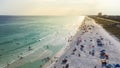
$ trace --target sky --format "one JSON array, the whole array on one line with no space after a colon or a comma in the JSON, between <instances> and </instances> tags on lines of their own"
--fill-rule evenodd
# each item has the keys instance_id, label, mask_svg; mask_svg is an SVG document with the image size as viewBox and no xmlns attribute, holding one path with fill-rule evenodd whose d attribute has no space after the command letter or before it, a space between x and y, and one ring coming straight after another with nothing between
<instances>
[{"instance_id":1,"label":"sky","mask_svg":"<svg viewBox=\"0 0 120 68\"><path fill-rule=\"evenodd\" d=\"M97 14L98 12L102 12L103 14L112 15L120 15L120 0L0 0L0 15L88 15Z\"/></svg>"}]
</instances>

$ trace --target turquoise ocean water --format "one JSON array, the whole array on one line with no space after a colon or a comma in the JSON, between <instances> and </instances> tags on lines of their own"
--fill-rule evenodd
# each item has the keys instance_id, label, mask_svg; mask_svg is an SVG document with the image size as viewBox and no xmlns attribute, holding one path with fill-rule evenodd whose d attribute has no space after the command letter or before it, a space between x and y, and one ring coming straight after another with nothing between
<instances>
[{"instance_id":1,"label":"turquoise ocean water","mask_svg":"<svg viewBox=\"0 0 120 68\"><path fill-rule=\"evenodd\" d=\"M43 62L42 60L44 56L52 57L62 48L67 44L67 40L70 36L75 34L77 29L79 26L83 18L83 16L79 17L81 16L0 16L0 68L2 68L7 65L16 61L20 61L18 60L21 56L24 57L29 56L27 55L34 56L31 58L35 60L34 61L30 63L29 58L24 62L20 65L19 64L19 68L39 68L39 66L47 62ZM32 53L37 53L37 55L40 55L39 58L35 59L37 57L36 54L34 54ZM48 52L45 52L46 51Z\"/></svg>"}]
</instances>

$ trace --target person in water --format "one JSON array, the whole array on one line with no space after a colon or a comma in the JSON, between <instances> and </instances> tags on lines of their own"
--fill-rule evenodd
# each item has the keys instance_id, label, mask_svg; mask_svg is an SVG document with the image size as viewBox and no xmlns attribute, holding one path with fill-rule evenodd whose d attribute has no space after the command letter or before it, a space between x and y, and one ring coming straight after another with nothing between
<instances>
[{"instance_id":1,"label":"person in water","mask_svg":"<svg viewBox=\"0 0 120 68\"><path fill-rule=\"evenodd\" d=\"M31 46L29 46L28 49L30 52L32 50Z\"/></svg>"}]
</instances>

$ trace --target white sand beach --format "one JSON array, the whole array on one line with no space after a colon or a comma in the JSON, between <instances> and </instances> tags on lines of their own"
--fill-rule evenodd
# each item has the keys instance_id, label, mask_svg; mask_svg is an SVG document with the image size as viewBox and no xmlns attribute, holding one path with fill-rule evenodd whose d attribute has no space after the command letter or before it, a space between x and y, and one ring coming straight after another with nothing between
<instances>
[{"instance_id":1,"label":"white sand beach","mask_svg":"<svg viewBox=\"0 0 120 68\"><path fill-rule=\"evenodd\" d=\"M60 56L59 55L59 59L58 57L57 60L53 62L49 65L46 67L42 67L45 68L102 68L103 61L107 62L106 63L106 66L111 65L111 67L113 67L118 64L120 64L120 57L119 59L120 53L120 43L105 30L104 31L103 27L97 24L96 24L94 20L88 17L86 17L82 24L78 30L79 30L76 35L71 39L73 40L69 42L69 47L68 45L66 49L64 49L64 53ZM105 55L105 57L103 58L99 57L101 56L101 51L104 51ZM105 67L104 64L103 67Z\"/></svg>"}]
</instances>

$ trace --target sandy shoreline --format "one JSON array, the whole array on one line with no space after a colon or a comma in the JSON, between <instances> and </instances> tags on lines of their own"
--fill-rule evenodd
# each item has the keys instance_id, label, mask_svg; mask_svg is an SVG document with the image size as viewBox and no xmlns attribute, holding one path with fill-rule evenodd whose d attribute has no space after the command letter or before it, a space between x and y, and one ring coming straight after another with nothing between
<instances>
[{"instance_id":1,"label":"sandy shoreline","mask_svg":"<svg viewBox=\"0 0 120 68\"><path fill-rule=\"evenodd\" d=\"M68 52L69 48L71 48L72 46L74 44L73 39L75 41L78 38L78 35L75 35L79 33L79 29L82 24L82 22L84 22L84 18L83 21L81 22L81 24L79 24L79 28L77 29L76 34L74 35L74 36L72 36L68 39L68 44L67 45L66 44L64 48L62 48L58 53L55 54L45 65L44 64L42 68L49 68L52 67L52 65L54 65L56 63L56 61L61 60L59 59L62 55L65 54L67 50ZM84 17L85 18L85 17Z\"/></svg>"},{"instance_id":2,"label":"sandy shoreline","mask_svg":"<svg viewBox=\"0 0 120 68\"><path fill-rule=\"evenodd\" d=\"M120 43L116 40L105 30L99 25L94 22L95 21L90 18L86 17L85 21L81 26L80 29L82 30L79 30L73 38L69 46L70 47L66 49L62 55L58 58L57 62L54 63L48 66L48 68L64 68L62 67L69 68L85 68L89 67L90 68L94 68L96 66L97 68L101 68L101 58L99 58L99 55L100 51L105 49L107 52L107 53L110 57L110 59L108 60L110 64L115 64L120 63L120 58L116 56L118 56L119 55L120 57L120 55L119 50L120 52L120 47L119 45ZM101 47L99 47L97 42L95 41L99 39L99 38L101 39L102 37L101 43L105 45ZM89 52L91 51L92 50L96 51L95 54L96 55L91 56ZM80 51L81 47L80 49L80 46L83 45L85 46L84 51ZM75 43L79 40L83 41L78 44L80 45L78 45ZM84 28L81 28L82 27L84 26ZM63 62L64 59L64 64ZM65 60L66 58L66 62Z\"/></svg>"}]
</instances>

